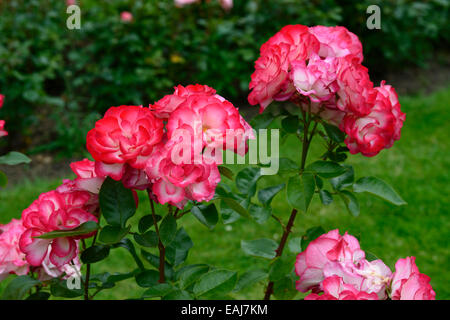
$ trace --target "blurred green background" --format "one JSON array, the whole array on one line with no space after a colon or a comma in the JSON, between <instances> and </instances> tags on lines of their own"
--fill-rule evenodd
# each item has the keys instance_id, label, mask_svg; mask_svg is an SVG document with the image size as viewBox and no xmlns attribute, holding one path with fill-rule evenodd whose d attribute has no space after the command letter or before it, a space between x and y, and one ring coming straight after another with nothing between
<instances>
[{"instance_id":1,"label":"blurred green background","mask_svg":"<svg viewBox=\"0 0 450 320\"><path fill-rule=\"evenodd\" d=\"M448 0L416 1L259 0L235 1L233 9L226 13L215 0L177 9L171 0L111 1L78 0L82 13L80 30L67 30L66 1L10 0L0 2L0 92L7 97L0 118L5 120L9 136L0 140L0 154L13 149L32 155L32 165L1 169L7 172L11 185L0 193L0 223L6 223L20 214L39 194L57 187L63 178L70 177L68 159L85 156L85 134L109 107L124 104L147 105L171 92L173 86L179 84L202 83L213 87L249 117L258 109L247 104L248 85L260 45L286 24L325 25L344 25L359 36L363 44L366 65L374 82L386 78L398 89L403 110L407 116L400 141L374 158L351 156L347 162L354 165L357 176L374 175L388 181L409 204L397 208L373 197L360 197L361 215L357 218L350 216L338 200L324 208L316 198L308 215L298 217L293 232L299 237L310 227L320 225L327 230L338 228L360 237L362 247L385 261L392 269L398 258L415 255L420 271L430 276L438 299L449 299L450 225L448 214L450 187L449 105L450 101ZM254 222L242 219L230 225L219 224L211 233L190 215L185 215L183 224L195 243L188 259L188 263L206 263L233 270L245 271L252 266L266 267L268 262L247 256L240 250L240 240L270 237L279 240L281 233L276 223L268 223L262 227ZM126 251L116 248L107 260L93 266L95 273L103 271L129 271L135 264ZM99 298L121 298L138 297L144 291L130 280L120 284L120 288L99 294ZM377 3L382 11L382 30L368 30L366 8ZM286 221L291 210L282 192L273 201L275 212ZM298 159L300 146L293 136L281 148L283 156ZM263 283L233 296L233 298L262 299ZM144 196L135 221L150 209ZM133 22L120 22L121 11L133 13ZM282 177L265 177L258 184L275 183ZM322 150L313 150L312 159ZM9 280L0 284L1 290ZM294 259L295 254L286 252Z\"/></svg>"},{"instance_id":2,"label":"blurred green background","mask_svg":"<svg viewBox=\"0 0 450 320\"><path fill-rule=\"evenodd\" d=\"M172 91L174 85L195 83L208 84L241 109L247 106L248 84L261 44L286 24L323 25L343 25L358 35L363 43L365 58L364 62L374 80L383 79L387 72L393 73L410 65L426 66L430 58L437 59L437 51L448 47L450 35L448 20L449 0L412 1L408 0L362 0L255 0L235 1L231 12L224 11L217 0L206 1L178 9L171 0L77 0L81 10L81 30L66 29L66 2L62 0L11 0L0 2L0 92L6 96L5 108L1 112L1 118L7 120L10 137L0 142L0 150L15 148L28 153L51 152L64 156L78 155L84 148L86 133L96 119L110 107L122 104L149 105ZM367 6L376 4L381 8L381 30L370 30L366 28ZM131 23L122 23L119 14L127 10L134 16Z\"/></svg>"}]
</instances>

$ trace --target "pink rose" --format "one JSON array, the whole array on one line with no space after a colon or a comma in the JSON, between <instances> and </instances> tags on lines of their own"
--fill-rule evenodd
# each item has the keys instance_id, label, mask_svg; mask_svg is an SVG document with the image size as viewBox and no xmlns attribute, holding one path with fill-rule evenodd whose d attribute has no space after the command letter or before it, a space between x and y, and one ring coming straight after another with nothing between
<instances>
[{"instance_id":1,"label":"pink rose","mask_svg":"<svg viewBox=\"0 0 450 320\"><path fill-rule=\"evenodd\" d=\"M252 91L248 98L250 104L254 105L259 104L261 113L273 100L279 100L281 101L289 99L295 90L288 76L292 61L304 61L313 53L319 51L319 42L313 35L309 33L308 27L301 25L289 25L284 27L261 46L260 52L260 56L255 63L255 71L252 75L249 87Z\"/></svg>"},{"instance_id":2,"label":"pink rose","mask_svg":"<svg viewBox=\"0 0 450 320\"><path fill-rule=\"evenodd\" d=\"M19 249L19 241L20 237L25 230L21 220L12 219L11 222L5 225L0 225L0 281L7 277L8 275L13 273L19 275L23 275L27 274L29 270L29 266L26 260L25 254Z\"/></svg>"},{"instance_id":3,"label":"pink rose","mask_svg":"<svg viewBox=\"0 0 450 320\"><path fill-rule=\"evenodd\" d=\"M329 263L324 266L323 273L325 278L332 276L339 276L343 281L346 284L352 285L356 290L366 292L371 294L375 293L380 300L386 299L386 287L390 282L392 273L388 267L380 260L375 260L370 262L364 259L362 259L355 263L351 261L339 262L334 261Z\"/></svg>"},{"instance_id":4,"label":"pink rose","mask_svg":"<svg viewBox=\"0 0 450 320\"><path fill-rule=\"evenodd\" d=\"M91 236L93 234L89 234L77 237L66 237L51 239L41 239L35 237L51 231L70 229L77 227L83 223L89 221L99 221L96 217L88 211L91 194L87 192L79 191L64 193L60 193L56 191L51 191L40 195L28 208L23 211L22 216L23 225L27 230L21 235L20 242L20 250L26 254L26 258L29 264L33 266L39 266L45 258L50 247L49 259L54 265L58 267L67 263L75 257L77 252L77 239Z\"/></svg>"},{"instance_id":5,"label":"pink rose","mask_svg":"<svg viewBox=\"0 0 450 320\"><path fill-rule=\"evenodd\" d=\"M398 260L395 265L395 272L392 279L391 288L391 296L392 300L435 300L435 293L430 284L430 278L424 274L420 273L415 263L415 257L409 257Z\"/></svg>"},{"instance_id":6,"label":"pink rose","mask_svg":"<svg viewBox=\"0 0 450 320\"><path fill-rule=\"evenodd\" d=\"M329 57L342 57L350 55L355 56L360 64L363 59L362 45L357 36L342 26L331 27L319 26L309 27L309 32L315 36L320 43L319 55L324 58Z\"/></svg>"},{"instance_id":7,"label":"pink rose","mask_svg":"<svg viewBox=\"0 0 450 320\"><path fill-rule=\"evenodd\" d=\"M76 174L76 179L72 180L64 180L64 184L57 188L58 192L62 193L74 191L87 191L93 194L98 194L103 183L105 179L106 175L101 176L96 173L95 168L95 162L87 159L83 159L85 160L70 163L71 170Z\"/></svg>"},{"instance_id":8,"label":"pink rose","mask_svg":"<svg viewBox=\"0 0 450 320\"><path fill-rule=\"evenodd\" d=\"M305 96L308 96L312 102L321 102L330 100L338 89L336 78L336 72L338 63L338 59L334 58L328 58L322 59L317 54L313 54L310 58L307 65L303 60L292 62L291 78L295 87L299 93Z\"/></svg>"},{"instance_id":9,"label":"pink rose","mask_svg":"<svg viewBox=\"0 0 450 320\"><path fill-rule=\"evenodd\" d=\"M167 135L169 139L186 133L191 139L193 145L201 144L200 147L194 148L194 152L200 152L204 146L208 149L206 153L214 152L212 150L219 152L223 149L229 149L243 156L247 151L247 140L254 137L251 128L241 116L236 108L229 102L223 98L217 95L192 95L187 98L169 117L167 125Z\"/></svg>"},{"instance_id":10,"label":"pink rose","mask_svg":"<svg viewBox=\"0 0 450 320\"><path fill-rule=\"evenodd\" d=\"M255 71L251 76L251 81L249 85L249 89L252 90L248 97L248 101L252 105L260 104L260 113L274 100L276 96L282 92L288 78L289 63L287 59L289 50L289 46L286 44L281 44L268 47L255 62Z\"/></svg>"},{"instance_id":11,"label":"pink rose","mask_svg":"<svg viewBox=\"0 0 450 320\"><path fill-rule=\"evenodd\" d=\"M320 295L312 293L305 297L305 300L378 300L378 296L374 293L369 293L364 291L360 291L356 289L353 285L344 283L343 279L338 276L332 276L324 279L323 282L323 288L324 294Z\"/></svg>"},{"instance_id":12,"label":"pink rose","mask_svg":"<svg viewBox=\"0 0 450 320\"><path fill-rule=\"evenodd\" d=\"M38 279L41 281L45 281L65 275L61 278L66 279L72 276L79 276L81 279L81 264L80 260L78 256L78 242L77 244L77 252L75 258L70 261L62 266L56 266L51 262L49 258L50 254L50 247L45 258L42 262L41 266L37 267L34 271L38 274Z\"/></svg>"},{"instance_id":13,"label":"pink rose","mask_svg":"<svg viewBox=\"0 0 450 320\"><path fill-rule=\"evenodd\" d=\"M287 44L289 50L286 58L290 63L294 61L305 60L313 53L317 53L319 50L320 44L316 37L311 34L307 26L301 25L287 25L278 32L262 45L260 51L261 55L268 49L274 45Z\"/></svg>"},{"instance_id":14,"label":"pink rose","mask_svg":"<svg viewBox=\"0 0 450 320\"><path fill-rule=\"evenodd\" d=\"M296 273L300 278L296 283L297 289L302 292L306 292L312 289L315 291L319 290L320 284L325 277L323 269L330 263L335 262L343 263L348 262L352 264L357 263L366 256L360 248L359 243L356 238L346 233L344 236L340 236L338 229L329 232L319 237L311 242L306 249L297 256L297 260L295 266Z\"/></svg>"},{"instance_id":15,"label":"pink rose","mask_svg":"<svg viewBox=\"0 0 450 320\"><path fill-rule=\"evenodd\" d=\"M372 89L374 100L370 110L369 114L361 117L350 113L344 117L340 127L348 136L345 141L351 153L355 154L359 152L368 157L374 156L384 149L390 148L396 140L400 139L400 131L406 115L400 111L400 105L396 96L395 92L391 86L385 86L383 82L381 87Z\"/></svg>"},{"instance_id":16,"label":"pink rose","mask_svg":"<svg viewBox=\"0 0 450 320\"><path fill-rule=\"evenodd\" d=\"M152 192L156 195L158 202L162 204L167 203L182 208L188 200L203 201L207 201L211 200L215 193L215 189L220 180L220 175L217 166L214 162L210 163L203 161L195 161L194 157L193 148L189 140L183 141L181 135L177 141L172 140L159 148L152 156L147 165L146 172L149 178L153 183L152 188ZM189 155L184 153L185 150L191 150Z\"/></svg>"},{"instance_id":17,"label":"pink rose","mask_svg":"<svg viewBox=\"0 0 450 320\"><path fill-rule=\"evenodd\" d=\"M8 132L4 130L5 121L4 120L0 120L0 138L8 135Z\"/></svg>"},{"instance_id":18,"label":"pink rose","mask_svg":"<svg viewBox=\"0 0 450 320\"><path fill-rule=\"evenodd\" d=\"M120 17L121 21L125 23L128 23L132 21L133 20L133 16L132 13L131 13L127 11L123 11L122 13L121 11Z\"/></svg>"},{"instance_id":19,"label":"pink rose","mask_svg":"<svg viewBox=\"0 0 450 320\"><path fill-rule=\"evenodd\" d=\"M220 0L220 4L223 9L229 11L227 10L231 10L233 6L233 0Z\"/></svg>"},{"instance_id":20,"label":"pink rose","mask_svg":"<svg viewBox=\"0 0 450 320\"><path fill-rule=\"evenodd\" d=\"M337 93L338 97L337 105L339 109L347 112L351 112L356 115L361 116L367 115L371 111L372 102L376 94L373 91L373 84L370 80L368 72L368 69L361 65L354 56L346 56L345 58L339 59L339 64L337 72L337 82L339 89Z\"/></svg>"},{"instance_id":21,"label":"pink rose","mask_svg":"<svg viewBox=\"0 0 450 320\"><path fill-rule=\"evenodd\" d=\"M195 85L189 85L184 88L181 84L174 88L174 94L167 95L158 101L154 105L150 105L149 107L157 117L167 119L171 113L177 109L188 97L197 95L210 96L214 96L221 97L216 94L216 90L208 86L204 85L197 84Z\"/></svg>"},{"instance_id":22,"label":"pink rose","mask_svg":"<svg viewBox=\"0 0 450 320\"><path fill-rule=\"evenodd\" d=\"M89 131L87 135L87 149L96 161L96 172L102 175L108 175L116 180L120 180L125 170L126 163L132 167L138 169L143 169L155 145L161 141L163 134L163 124L162 120L155 118L149 108L144 108L140 106L121 106L110 108L105 114L104 118L96 122L95 128Z\"/></svg>"}]
</instances>

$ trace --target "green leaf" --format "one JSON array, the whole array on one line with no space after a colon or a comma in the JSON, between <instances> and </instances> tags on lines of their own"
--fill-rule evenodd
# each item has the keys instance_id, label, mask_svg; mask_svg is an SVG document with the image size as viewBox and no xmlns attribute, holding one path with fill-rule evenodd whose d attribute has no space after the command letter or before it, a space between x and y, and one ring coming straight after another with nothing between
<instances>
[{"instance_id":1,"label":"green leaf","mask_svg":"<svg viewBox=\"0 0 450 320\"><path fill-rule=\"evenodd\" d=\"M354 216L358 216L360 212L360 208L358 200L352 192L345 190L340 191L340 195L344 202L348 211Z\"/></svg>"},{"instance_id":2,"label":"green leaf","mask_svg":"<svg viewBox=\"0 0 450 320\"><path fill-rule=\"evenodd\" d=\"M264 129L268 127L273 121L276 118L269 113L270 112L266 112L261 114L260 114L252 118L250 122L251 126L254 130Z\"/></svg>"},{"instance_id":3,"label":"green leaf","mask_svg":"<svg viewBox=\"0 0 450 320\"><path fill-rule=\"evenodd\" d=\"M265 206L269 206L272 200L278 192L279 192L284 188L285 184L284 183L278 185L259 190L258 194L258 198L261 203Z\"/></svg>"},{"instance_id":4,"label":"green leaf","mask_svg":"<svg viewBox=\"0 0 450 320\"><path fill-rule=\"evenodd\" d=\"M328 205L333 202L333 198L331 193L329 191L325 190L321 190L320 189L319 194L321 201L324 205Z\"/></svg>"},{"instance_id":5,"label":"green leaf","mask_svg":"<svg viewBox=\"0 0 450 320\"><path fill-rule=\"evenodd\" d=\"M81 257L82 262L86 264L89 263L94 263L102 260L108 257L110 251L110 247L109 246L101 245L95 245L88 248L82 252Z\"/></svg>"},{"instance_id":6,"label":"green leaf","mask_svg":"<svg viewBox=\"0 0 450 320\"><path fill-rule=\"evenodd\" d=\"M154 285L144 292L142 298L148 298L163 297L175 290L177 290L172 285L165 283L159 283L155 285Z\"/></svg>"},{"instance_id":7,"label":"green leaf","mask_svg":"<svg viewBox=\"0 0 450 320\"><path fill-rule=\"evenodd\" d=\"M234 210L229 207L226 202L222 199L220 203L220 211L222 219L222 221L224 224L228 224L232 223L236 221L240 218L241 215ZM243 207L244 211L246 211Z\"/></svg>"},{"instance_id":8,"label":"green leaf","mask_svg":"<svg viewBox=\"0 0 450 320\"><path fill-rule=\"evenodd\" d=\"M56 278L52 280L50 287L50 291L53 296L57 297L70 298L74 298L82 296L84 293L82 289L69 289L67 286L67 282L64 280L56 279Z\"/></svg>"},{"instance_id":9,"label":"green leaf","mask_svg":"<svg viewBox=\"0 0 450 320\"><path fill-rule=\"evenodd\" d=\"M141 250L141 253L145 260L147 260L153 267L158 268L159 268L159 256L155 255L144 250ZM172 265L167 262L166 261L164 265L165 271L165 276L169 279L173 279L175 273L173 269Z\"/></svg>"},{"instance_id":10,"label":"green leaf","mask_svg":"<svg viewBox=\"0 0 450 320\"><path fill-rule=\"evenodd\" d=\"M272 209L273 208L267 207L262 207L255 205L251 204L250 207L249 212L253 219L259 224L263 224L271 217Z\"/></svg>"},{"instance_id":11,"label":"green leaf","mask_svg":"<svg viewBox=\"0 0 450 320\"><path fill-rule=\"evenodd\" d=\"M107 272L91 275L90 279L92 280L90 281L100 281L101 283L102 284L98 287L106 288L110 288L114 286L116 282L122 281L133 277L137 274L143 271L139 269L136 269L132 271L127 273L115 273L111 274Z\"/></svg>"},{"instance_id":12,"label":"green leaf","mask_svg":"<svg viewBox=\"0 0 450 320\"><path fill-rule=\"evenodd\" d=\"M254 270L249 270L239 276L239 278L233 292L238 292L248 287L253 285L258 282L266 279L268 275L266 271L260 269L256 269Z\"/></svg>"},{"instance_id":13,"label":"green leaf","mask_svg":"<svg viewBox=\"0 0 450 320\"><path fill-rule=\"evenodd\" d=\"M226 270L213 270L203 275L194 286L193 293L197 296L201 296L206 295L210 296L212 295L225 294L231 291L235 286L237 279L237 273L232 271Z\"/></svg>"},{"instance_id":14,"label":"green leaf","mask_svg":"<svg viewBox=\"0 0 450 320\"><path fill-rule=\"evenodd\" d=\"M275 282L274 285L274 296L279 300L291 300L298 292L295 288L294 280L289 276L285 276L280 280Z\"/></svg>"},{"instance_id":15,"label":"green leaf","mask_svg":"<svg viewBox=\"0 0 450 320\"><path fill-rule=\"evenodd\" d=\"M276 249L278 248L278 244L274 240L270 239L262 238L264 239L248 240L250 241L242 240L241 242L241 246L244 252L250 255L269 259L273 259L276 254Z\"/></svg>"},{"instance_id":16,"label":"green leaf","mask_svg":"<svg viewBox=\"0 0 450 320\"><path fill-rule=\"evenodd\" d=\"M316 185L319 190L323 188L323 180L317 175L314 176L314 177L316 184Z\"/></svg>"},{"instance_id":17,"label":"green leaf","mask_svg":"<svg viewBox=\"0 0 450 320\"><path fill-rule=\"evenodd\" d=\"M173 291L163 297L163 300L192 300L194 299L187 291L183 290L177 290Z\"/></svg>"},{"instance_id":18,"label":"green leaf","mask_svg":"<svg viewBox=\"0 0 450 320\"><path fill-rule=\"evenodd\" d=\"M231 198L222 198L222 199L227 205L230 208L242 216L249 218L251 217L248 211L239 203L235 200Z\"/></svg>"},{"instance_id":19,"label":"green leaf","mask_svg":"<svg viewBox=\"0 0 450 320\"><path fill-rule=\"evenodd\" d=\"M132 191L124 187L121 181L116 181L108 177L104 182L99 193L99 201L102 214L106 220L110 225L119 226L124 228L128 219L134 215L136 211L136 206Z\"/></svg>"},{"instance_id":20,"label":"green leaf","mask_svg":"<svg viewBox=\"0 0 450 320\"><path fill-rule=\"evenodd\" d=\"M175 218L170 214L168 214L162 221L159 228L159 232L161 240L161 241L165 247L169 245L172 242L176 235L177 230L177 226Z\"/></svg>"},{"instance_id":21,"label":"green leaf","mask_svg":"<svg viewBox=\"0 0 450 320\"><path fill-rule=\"evenodd\" d=\"M136 283L141 287L149 287L153 286L157 284L159 279L159 272L155 270L145 270L145 271L138 273L135 277Z\"/></svg>"},{"instance_id":22,"label":"green leaf","mask_svg":"<svg viewBox=\"0 0 450 320\"><path fill-rule=\"evenodd\" d=\"M139 233L143 233L146 231L154 225L154 220L152 215L145 215L139 220L138 227ZM163 218L159 215L156 215L156 222L160 221Z\"/></svg>"},{"instance_id":23,"label":"green leaf","mask_svg":"<svg viewBox=\"0 0 450 320\"><path fill-rule=\"evenodd\" d=\"M299 118L296 116L288 116L281 121L281 125L284 130L289 133L296 133L299 127Z\"/></svg>"},{"instance_id":24,"label":"green leaf","mask_svg":"<svg viewBox=\"0 0 450 320\"><path fill-rule=\"evenodd\" d=\"M288 247L291 252L297 254L303 251L301 246L302 242L302 238L300 237L294 237L292 238L291 238L288 244Z\"/></svg>"},{"instance_id":25,"label":"green leaf","mask_svg":"<svg viewBox=\"0 0 450 320\"><path fill-rule=\"evenodd\" d=\"M368 261L372 261L380 259L374 254L368 251L365 251L365 259Z\"/></svg>"},{"instance_id":26,"label":"green leaf","mask_svg":"<svg viewBox=\"0 0 450 320\"><path fill-rule=\"evenodd\" d=\"M308 208L314 194L315 190L315 183L314 176L309 173L304 173L300 176L296 175L290 178L288 182L287 191L287 198L290 205L302 211L306 212Z\"/></svg>"},{"instance_id":27,"label":"green leaf","mask_svg":"<svg viewBox=\"0 0 450 320\"><path fill-rule=\"evenodd\" d=\"M48 300L50 297L50 293L41 291L33 294L32 294L25 299L27 300Z\"/></svg>"},{"instance_id":28,"label":"green leaf","mask_svg":"<svg viewBox=\"0 0 450 320\"><path fill-rule=\"evenodd\" d=\"M326 161L319 160L307 166L305 170L313 172L322 177L327 179L339 176L344 173L346 169L336 162Z\"/></svg>"},{"instance_id":29,"label":"green leaf","mask_svg":"<svg viewBox=\"0 0 450 320\"><path fill-rule=\"evenodd\" d=\"M289 259L282 257L278 257L271 265L269 272L269 280L272 281L278 281L293 271L294 265L294 261L296 260Z\"/></svg>"},{"instance_id":30,"label":"green leaf","mask_svg":"<svg viewBox=\"0 0 450 320\"><path fill-rule=\"evenodd\" d=\"M231 180L233 180L233 172L228 168L223 166L219 166L218 169L220 174L226 177Z\"/></svg>"},{"instance_id":31,"label":"green leaf","mask_svg":"<svg viewBox=\"0 0 450 320\"><path fill-rule=\"evenodd\" d=\"M302 236L301 247L302 250L300 251L304 251L307 247L309 243L317 238L321 235L325 233L325 231L321 226L317 226L311 228L306 231L305 235Z\"/></svg>"},{"instance_id":32,"label":"green leaf","mask_svg":"<svg viewBox=\"0 0 450 320\"><path fill-rule=\"evenodd\" d=\"M237 174L236 179L236 185L239 191L249 197L252 197L256 192L256 186L257 182L261 175L260 170L260 168L252 167L246 167L246 168L242 170Z\"/></svg>"},{"instance_id":33,"label":"green leaf","mask_svg":"<svg viewBox=\"0 0 450 320\"><path fill-rule=\"evenodd\" d=\"M189 251L194 245L191 239L187 233L184 228L180 228L177 232L175 238L166 249L166 257L169 262L175 266L178 266L186 260Z\"/></svg>"},{"instance_id":34,"label":"green leaf","mask_svg":"<svg viewBox=\"0 0 450 320\"><path fill-rule=\"evenodd\" d=\"M31 159L25 155L19 152L13 151L12 151L7 154L3 156L0 157L0 164L5 165L10 165L27 164L31 162Z\"/></svg>"},{"instance_id":35,"label":"green leaf","mask_svg":"<svg viewBox=\"0 0 450 320\"><path fill-rule=\"evenodd\" d=\"M178 280L179 278L181 288L186 288L198 280L203 274L207 273L210 269L209 265L203 264L196 264L194 265L190 265L185 267L178 271L177 276Z\"/></svg>"},{"instance_id":36,"label":"green leaf","mask_svg":"<svg viewBox=\"0 0 450 320\"><path fill-rule=\"evenodd\" d=\"M340 143L344 141L345 137L345 133L343 132L337 127L333 125L325 123L322 123L324 128L326 132L328 137L335 142Z\"/></svg>"},{"instance_id":37,"label":"green leaf","mask_svg":"<svg viewBox=\"0 0 450 320\"><path fill-rule=\"evenodd\" d=\"M8 179L5 173L1 171L0 172L0 187L4 188L5 187L6 187L8 183Z\"/></svg>"},{"instance_id":38,"label":"green leaf","mask_svg":"<svg viewBox=\"0 0 450 320\"><path fill-rule=\"evenodd\" d=\"M384 181L378 178L374 177L364 177L357 180L353 187L354 192L360 193L361 192L367 192L375 195L396 205L403 205L407 204L395 190L388 184Z\"/></svg>"},{"instance_id":39,"label":"green leaf","mask_svg":"<svg viewBox=\"0 0 450 320\"><path fill-rule=\"evenodd\" d=\"M342 174L329 180L331 184L335 190L341 190L345 188L349 187L353 184L354 180L354 170L352 166L350 165L343 165L344 168L346 168L346 171Z\"/></svg>"},{"instance_id":40,"label":"green leaf","mask_svg":"<svg viewBox=\"0 0 450 320\"><path fill-rule=\"evenodd\" d=\"M19 276L13 279L3 291L2 300L22 300L31 288L32 288L41 282L26 275L22 275L24 276Z\"/></svg>"},{"instance_id":41,"label":"green leaf","mask_svg":"<svg viewBox=\"0 0 450 320\"><path fill-rule=\"evenodd\" d=\"M125 249L131 254L137 265L141 270L144 270L145 269L143 264L141 260L139 258L136 252L134 245L130 239L126 238L124 238L119 242L113 245L113 248L121 247Z\"/></svg>"},{"instance_id":42,"label":"green leaf","mask_svg":"<svg viewBox=\"0 0 450 320\"><path fill-rule=\"evenodd\" d=\"M158 246L159 240L157 235L156 232L152 231L148 231L142 234L135 234L134 237L135 241L142 246L147 247L154 247Z\"/></svg>"},{"instance_id":43,"label":"green leaf","mask_svg":"<svg viewBox=\"0 0 450 320\"><path fill-rule=\"evenodd\" d=\"M58 230L45 233L39 236L34 237L36 238L45 239L51 239L63 237L67 237L78 236L88 234L93 232L97 230L99 226L96 222L92 221L88 221L84 223L75 228L66 230Z\"/></svg>"},{"instance_id":44,"label":"green leaf","mask_svg":"<svg viewBox=\"0 0 450 320\"><path fill-rule=\"evenodd\" d=\"M215 227L219 219L217 210L214 204L215 203L212 203L208 205L201 205L195 206L191 208L191 213L204 225L211 230Z\"/></svg>"},{"instance_id":45,"label":"green leaf","mask_svg":"<svg viewBox=\"0 0 450 320\"><path fill-rule=\"evenodd\" d=\"M104 244L113 244L118 242L127 235L129 231L131 226L129 226L126 228L122 228L118 226L112 226L108 225L104 227L103 227L99 234L99 239L98 237L99 242L103 243Z\"/></svg>"},{"instance_id":46,"label":"green leaf","mask_svg":"<svg viewBox=\"0 0 450 320\"><path fill-rule=\"evenodd\" d=\"M292 160L288 158L280 158L279 161L279 172L282 173L288 173L299 172L300 168L299 165Z\"/></svg>"}]
</instances>

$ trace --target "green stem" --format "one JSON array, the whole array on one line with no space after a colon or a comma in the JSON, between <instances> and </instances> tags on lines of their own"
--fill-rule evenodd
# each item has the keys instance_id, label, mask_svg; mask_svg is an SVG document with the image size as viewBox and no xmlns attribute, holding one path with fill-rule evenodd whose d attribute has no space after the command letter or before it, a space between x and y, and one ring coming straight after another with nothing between
<instances>
[{"instance_id":1,"label":"green stem","mask_svg":"<svg viewBox=\"0 0 450 320\"><path fill-rule=\"evenodd\" d=\"M308 120L308 114L302 110L304 122L303 141L301 158L300 175L303 173L306 163L309 148L317 127L318 122L315 122L312 129L309 135L309 130L312 120L310 116ZM290 234L296 218L297 214L297 209L293 208L287 224L285 228L279 245L276 250L276 254L275 258L282 256L283 251L288 239L289 234ZM274 283L273 281L269 281L265 291L264 300L270 300L270 298L273 293Z\"/></svg>"},{"instance_id":2,"label":"green stem","mask_svg":"<svg viewBox=\"0 0 450 320\"><path fill-rule=\"evenodd\" d=\"M155 228L155 231L158 237L159 260L159 283L164 283L165 281L165 248L161 240L161 239L157 222L156 214L153 201L151 198L151 192L148 188L147 190L151 207L153 220Z\"/></svg>"}]
</instances>

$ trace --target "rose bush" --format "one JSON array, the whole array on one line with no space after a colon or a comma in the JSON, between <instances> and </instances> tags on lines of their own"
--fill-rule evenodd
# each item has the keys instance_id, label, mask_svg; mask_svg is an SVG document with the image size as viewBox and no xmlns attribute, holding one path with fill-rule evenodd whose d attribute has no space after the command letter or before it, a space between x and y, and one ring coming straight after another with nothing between
<instances>
[{"instance_id":1,"label":"rose bush","mask_svg":"<svg viewBox=\"0 0 450 320\"><path fill-rule=\"evenodd\" d=\"M208 86L200 84L174 87L174 92L147 106L112 106L87 134L86 147L93 160L86 159L70 164L76 178L64 181L56 190L44 193L22 212L22 218L1 227L0 241L7 250L0 251L0 276L12 273L18 275L6 289L5 297L23 298L25 293L14 291L17 283L26 284L42 298L49 298L50 294L62 297L92 299L101 291L114 287L117 282L134 277L138 286L148 288L140 298L186 299L224 296L232 290L236 291L265 280L264 298L289 299L311 291L306 300L331 300L434 299L435 294L426 275L420 273L413 257L398 260L394 274L381 259L372 259L360 246L357 238L347 233L340 235L338 229L326 232L320 227L313 227L302 237L289 240L289 247L298 253L296 261L288 260L284 251L298 212L306 213L315 194L327 206L336 197L341 199L350 213L356 216L360 210L356 194L364 192L376 195L396 205L407 204L385 181L372 177L355 178L354 167L344 163L348 152L371 157L392 146L399 137L405 118L393 87L383 82L375 88L363 63L362 45L355 34L342 27L288 25L262 45L249 86L249 103L260 106L260 114L247 123L234 105ZM203 264L190 265L185 262L193 242L179 220L189 212L210 230L219 222L219 211L226 225L247 217L262 225L272 218L280 224L282 235L279 243L270 238L241 241L243 252L270 260L267 269L249 270L241 273ZM279 162L279 176L284 183L258 188L258 182L269 163L261 158L257 166L247 166L236 174L224 165L223 155L230 152L245 157L249 149L249 141L256 138L254 129L264 129L276 122L281 123L281 136L295 135L300 141L301 159L270 158ZM127 249L137 265L131 272L92 274L91 265L107 258L111 250L119 247ZM271 206L272 199L283 190L292 210L285 224ZM137 226L130 222L140 204L138 193L146 190L151 210L139 218ZM315 137L323 139L325 149L319 160L309 162L308 152ZM69 289L68 283L78 276L83 287ZM221 181L223 176L235 181L235 187Z\"/></svg>"}]
</instances>

